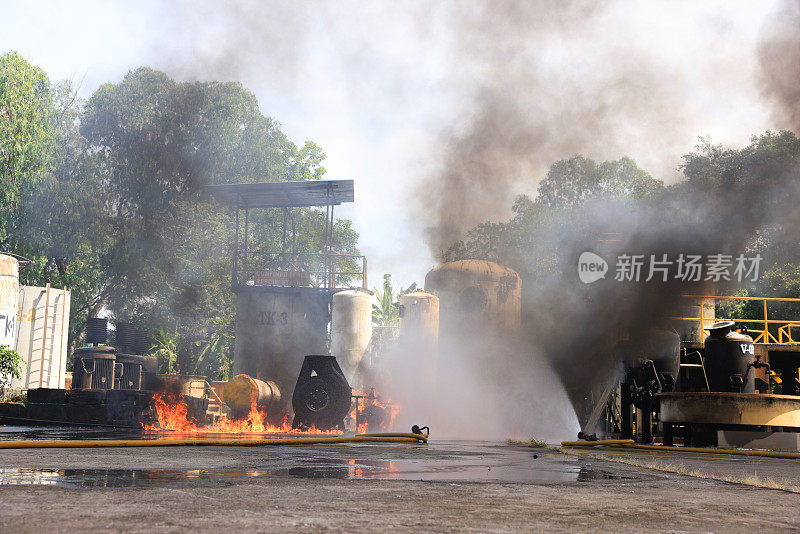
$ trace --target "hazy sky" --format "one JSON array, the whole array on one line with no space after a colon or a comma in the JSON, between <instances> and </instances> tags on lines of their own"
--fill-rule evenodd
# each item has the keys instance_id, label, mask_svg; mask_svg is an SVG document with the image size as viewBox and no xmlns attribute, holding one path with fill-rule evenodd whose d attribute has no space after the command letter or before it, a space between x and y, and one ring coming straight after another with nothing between
<instances>
[{"instance_id":1,"label":"hazy sky","mask_svg":"<svg viewBox=\"0 0 800 534\"><path fill-rule=\"evenodd\" d=\"M640 86L637 105L602 127L609 133L570 143L551 143L516 172L510 193L533 191L550 162L580 152L602 160L628 155L664 181L676 180L680 155L690 150L700 134L720 143L744 144L752 134L775 127L769 107L759 93L755 48L764 18L776 8L776 2L728 1L608 2L599 13L580 2L562 9L560 2L541 1L541 15L528 1L522 26L509 2L485 3L480 11L474 2L275 2L147 1L45 2L0 0L0 54L12 48L46 70L53 80L69 77L82 81L81 94L86 98L103 82L118 82L129 69L148 64L182 80L237 79L257 95L262 112L279 120L288 136L299 144L310 138L327 152L327 178L356 180L356 203L336 212L353 219L369 262L370 286L376 285L382 272L391 272L401 285L423 280L425 272L435 263L424 240L418 209L430 200L418 185L442 172L443 155L452 139L470 128L479 96L491 90L524 108L546 107L549 120L543 122L552 138L573 137L580 125L559 123L580 121L574 109L624 107L628 98L606 99L622 85ZM505 207L486 214L499 219L509 214L510 198ZM497 78L518 81L498 93Z\"/></svg>"}]
</instances>

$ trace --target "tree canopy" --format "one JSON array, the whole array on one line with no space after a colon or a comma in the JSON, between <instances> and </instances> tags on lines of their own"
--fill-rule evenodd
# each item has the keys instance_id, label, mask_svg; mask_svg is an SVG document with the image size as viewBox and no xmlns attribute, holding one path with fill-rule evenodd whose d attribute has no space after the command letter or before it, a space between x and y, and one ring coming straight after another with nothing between
<instances>
[{"instance_id":1,"label":"tree canopy","mask_svg":"<svg viewBox=\"0 0 800 534\"><path fill-rule=\"evenodd\" d=\"M168 347L182 370L223 378L232 361L235 306L230 288L231 250L234 226L231 212L210 200L204 187L210 184L322 179L325 153L311 141L299 147L288 139L277 122L261 113L254 95L237 82L177 82L164 73L145 66L131 71L119 82L102 84L86 102L79 101L68 82L53 87L41 71L11 52L13 70L4 66L0 84L26 87L21 93L0 94L24 112L13 116L45 117L38 123L43 132L33 139L21 134L31 129L13 124L15 135L9 146L36 146L37 159L26 155L3 163L3 181L12 176L20 183L30 184L29 194L2 199L4 225L13 227L13 238L3 241L4 250L28 257L33 261L22 273L22 283L64 286L72 290L71 344L81 338L86 319L104 310L116 319L134 321L151 332L156 352ZM298 251L316 251L322 248L322 232L323 210L303 207L294 213L300 236ZM280 239L276 216L262 210L251 215L249 232L274 246ZM356 253L358 235L348 220L336 219L332 238L336 251ZM20 197L16 211L10 208Z\"/></svg>"},{"instance_id":2,"label":"tree canopy","mask_svg":"<svg viewBox=\"0 0 800 534\"><path fill-rule=\"evenodd\" d=\"M551 166L546 176L539 185L537 200L550 207L561 207L578 206L590 199L629 197L644 198L662 190L664 186L663 181L652 178L650 174L639 168L633 160L627 157L614 161L606 161L599 164L585 156L576 155L569 159L558 161Z\"/></svg>"}]
</instances>

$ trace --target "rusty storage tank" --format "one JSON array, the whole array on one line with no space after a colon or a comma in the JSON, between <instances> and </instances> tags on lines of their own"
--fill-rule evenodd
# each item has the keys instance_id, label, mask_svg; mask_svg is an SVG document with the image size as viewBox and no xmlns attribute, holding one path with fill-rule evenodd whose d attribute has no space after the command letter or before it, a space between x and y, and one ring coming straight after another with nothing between
<instances>
[{"instance_id":1,"label":"rusty storage tank","mask_svg":"<svg viewBox=\"0 0 800 534\"><path fill-rule=\"evenodd\" d=\"M291 391L307 354L327 354L327 329L330 316L330 291L307 287L241 286L236 288L237 298L237 309L235 327L234 373L247 375L264 380L273 380L282 391Z\"/></svg>"},{"instance_id":2,"label":"rusty storage tank","mask_svg":"<svg viewBox=\"0 0 800 534\"><path fill-rule=\"evenodd\" d=\"M357 369L369 345L372 335L372 314L373 296L372 292L362 289L350 289L335 293L332 298L331 331L330 353L336 357L348 381L352 382Z\"/></svg>"},{"instance_id":3,"label":"rusty storage tank","mask_svg":"<svg viewBox=\"0 0 800 534\"><path fill-rule=\"evenodd\" d=\"M439 332L439 298L435 295L426 291L419 290L401 295L399 302L399 323L398 344L401 350L423 355L421 359L425 363L424 368L418 371L424 375L435 376L437 368Z\"/></svg>"},{"instance_id":4,"label":"rusty storage tank","mask_svg":"<svg viewBox=\"0 0 800 534\"><path fill-rule=\"evenodd\" d=\"M114 384L116 357L114 347L104 346L91 346L75 349L73 356L73 389L114 389Z\"/></svg>"},{"instance_id":5,"label":"rusty storage tank","mask_svg":"<svg viewBox=\"0 0 800 534\"><path fill-rule=\"evenodd\" d=\"M8 255L0 254L0 345L4 345L12 349L16 349L16 343L17 323L19 308L19 263L17 259Z\"/></svg>"},{"instance_id":6,"label":"rusty storage tank","mask_svg":"<svg viewBox=\"0 0 800 534\"><path fill-rule=\"evenodd\" d=\"M245 416L254 406L268 413L281 404L281 392L275 382L256 379L244 374L240 374L227 381L222 391L222 398L231 410L235 418Z\"/></svg>"},{"instance_id":7,"label":"rusty storage tank","mask_svg":"<svg viewBox=\"0 0 800 534\"><path fill-rule=\"evenodd\" d=\"M705 328L709 333L704 342L704 361L710 389L717 392L731 392L754 393L755 389L754 371L751 365L755 360L753 339L749 336L732 330L735 323L731 321L721 321L709 325Z\"/></svg>"},{"instance_id":8,"label":"rusty storage tank","mask_svg":"<svg viewBox=\"0 0 800 534\"><path fill-rule=\"evenodd\" d=\"M425 277L425 290L435 294L439 297L440 336L458 336L465 334L472 338L477 331L490 333L497 338L516 339L520 333L521 313L521 279L514 270L490 261L482 260L462 260L439 265L430 271Z\"/></svg>"}]
</instances>

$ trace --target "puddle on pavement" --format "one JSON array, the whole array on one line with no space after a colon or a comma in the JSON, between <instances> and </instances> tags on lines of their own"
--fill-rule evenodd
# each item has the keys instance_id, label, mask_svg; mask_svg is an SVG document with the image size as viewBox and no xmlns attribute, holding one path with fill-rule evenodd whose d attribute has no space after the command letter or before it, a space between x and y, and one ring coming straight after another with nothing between
<instances>
[{"instance_id":1,"label":"puddle on pavement","mask_svg":"<svg viewBox=\"0 0 800 534\"><path fill-rule=\"evenodd\" d=\"M312 465L299 465L233 470L166 470L108 469L0 468L0 485L12 485L51 486L75 489L141 488L179 486L206 487L226 487L247 479L276 477L327 479L419 480L435 482L487 482L541 484L575 483L602 480L633 480L633 478L587 467L546 465L541 468L513 465L487 467L483 465L465 465L454 462L443 462L405 460L397 461L350 461L328 462Z\"/></svg>"},{"instance_id":2,"label":"puddle on pavement","mask_svg":"<svg viewBox=\"0 0 800 534\"><path fill-rule=\"evenodd\" d=\"M493 442L431 442L423 447L393 447L364 445L312 448L276 447L266 456L259 454L256 466L239 469L111 469L4 467L0 456L0 485L27 485L93 489L166 487L170 486L223 487L253 479L275 477L331 479L421 480L435 482L483 482L537 484L555 484L634 480L634 478L579 463L575 459L543 450L536 451ZM92 428L30 427L0 426L0 440L19 439L119 439L140 437L136 432ZM245 450L238 454L231 450L225 453L231 462L253 453ZM640 480L644 477L637 474L635 480ZM135 454L146 454L143 450Z\"/></svg>"}]
</instances>

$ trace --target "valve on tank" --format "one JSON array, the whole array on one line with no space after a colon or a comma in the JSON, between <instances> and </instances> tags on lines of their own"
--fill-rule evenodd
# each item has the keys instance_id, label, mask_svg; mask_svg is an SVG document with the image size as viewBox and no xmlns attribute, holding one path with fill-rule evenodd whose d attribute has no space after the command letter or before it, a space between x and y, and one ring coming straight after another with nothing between
<instances>
[{"instance_id":1,"label":"valve on tank","mask_svg":"<svg viewBox=\"0 0 800 534\"><path fill-rule=\"evenodd\" d=\"M350 410L352 391L335 357L323 355L310 355L305 357L292 397L292 406L295 413L292 427L306 430L313 426L319 430L344 429L344 419Z\"/></svg>"}]
</instances>

